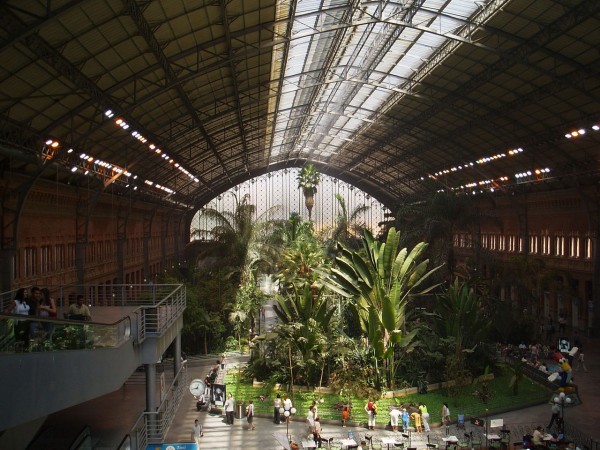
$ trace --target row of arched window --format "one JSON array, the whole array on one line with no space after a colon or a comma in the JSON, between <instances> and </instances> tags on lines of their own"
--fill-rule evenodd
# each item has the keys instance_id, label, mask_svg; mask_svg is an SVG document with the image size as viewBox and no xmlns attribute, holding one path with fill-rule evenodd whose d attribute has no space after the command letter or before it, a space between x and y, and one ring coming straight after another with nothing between
<instances>
[{"instance_id":1,"label":"row of arched window","mask_svg":"<svg viewBox=\"0 0 600 450\"><path fill-rule=\"evenodd\" d=\"M525 253L525 243L528 244L528 253L546 256L566 257L571 258L592 259L594 250L593 245L593 240L590 236L581 237L577 235L566 236L562 234L552 235L548 233L543 233L539 235L534 234L524 237L511 234L507 235L496 233L482 233L480 236L480 244L482 248L493 251L516 253ZM458 233L454 235L454 247L472 248L474 240L477 237L467 233Z\"/></svg>"}]
</instances>

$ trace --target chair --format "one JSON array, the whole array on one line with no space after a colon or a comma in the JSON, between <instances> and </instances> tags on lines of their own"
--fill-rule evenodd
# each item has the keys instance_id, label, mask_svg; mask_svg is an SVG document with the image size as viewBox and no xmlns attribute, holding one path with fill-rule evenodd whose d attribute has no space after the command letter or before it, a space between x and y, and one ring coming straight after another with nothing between
<instances>
[{"instance_id":1,"label":"chair","mask_svg":"<svg viewBox=\"0 0 600 450\"><path fill-rule=\"evenodd\" d=\"M457 417L457 429L465 429L465 415L463 414L458 414Z\"/></svg>"},{"instance_id":2,"label":"chair","mask_svg":"<svg viewBox=\"0 0 600 450\"><path fill-rule=\"evenodd\" d=\"M427 450L428 449L438 449L439 445L435 443L426 443Z\"/></svg>"},{"instance_id":3,"label":"chair","mask_svg":"<svg viewBox=\"0 0 600 450\"><path fill-rule=\"evenodd\" d=\"M482 442L481 437L477 436L475 436L471 438L471 446L474 450L475 448L480 449L482 445Z\"/></svg>"},{"instance_id":4,"label":"chair","mask_svg":"<svg viewBox=\"0 0 600 450\"><path fill-rule=\"evenodd\" d=\"M504 428L500 430L500 432L502 436L500 441L502 448L508 449L510 446L510 430Z\"/></svg>"},{"instance_id":5,"label":"chair","mask_svg":"<svg viewBox=\"0 0 600 450\"><path fill-rule=\"evenodd\" d=\"M321 436L321 444L325 446L325 448L330 449L333 441L334 439L333 437L329 438L328 438Z\"/></svg>"},{"instance_id":6,"label":"chair","mask_svg":"<svg viewBox=\"0 0 600 450\"><path fill-rule=\"evenodd\" d=\"M381 442L373 438L370 444L372 450L382 450L382 446Z\"/></svg>"},{"instance_id":7,"label":"chair","mask_svg":"<svg viewBox=\"0 0 600 450\"><path fill-rule=\"evenodd\" d=\"M492 449L500 449L502 445L500 441L501 440L490 440L489 443L489 448Z\"/></svg>"}]
</instances>

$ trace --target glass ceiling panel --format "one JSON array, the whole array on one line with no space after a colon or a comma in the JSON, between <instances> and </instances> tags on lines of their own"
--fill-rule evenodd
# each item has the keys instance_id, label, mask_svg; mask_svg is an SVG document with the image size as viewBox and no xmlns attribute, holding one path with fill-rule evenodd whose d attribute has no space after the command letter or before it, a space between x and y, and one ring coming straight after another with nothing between
<instances>
[{"instance_id":1,"label":"glass ceiling panel","mask_svg":"<svg viewBox=\"0 0 600 450\"><path fill-rule=\"evenodd\" d=\"M328 157L338 152L384 108L403 97L400 88L413 80L418 80L426 64L448 40L447 34L456 32L480 10L474 0L428 0L420 8L393 2L356 2L350 5L344 0L330 1L298 0L291 28L291 38L285 67L281 98L276 114L273 140L270 150L271 164L291 156L323 161Z\"/></svg>"}]
</instances>

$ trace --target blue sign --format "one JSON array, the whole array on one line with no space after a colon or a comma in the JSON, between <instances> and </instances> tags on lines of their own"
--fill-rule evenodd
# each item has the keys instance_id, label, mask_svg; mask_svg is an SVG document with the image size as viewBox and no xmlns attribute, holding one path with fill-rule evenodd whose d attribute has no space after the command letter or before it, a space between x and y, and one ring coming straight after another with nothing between
<instances>
[{"instance_id":1,"label":"blue sign","mask_svg":"<svg viewBox=\"0 0 600 450\"><path fill-rule=\"evenodd\" d=\"M145 450L198 450L198 447L196 443L173 443L169 444L148 444Z\"/></svg>"}]
</instances>

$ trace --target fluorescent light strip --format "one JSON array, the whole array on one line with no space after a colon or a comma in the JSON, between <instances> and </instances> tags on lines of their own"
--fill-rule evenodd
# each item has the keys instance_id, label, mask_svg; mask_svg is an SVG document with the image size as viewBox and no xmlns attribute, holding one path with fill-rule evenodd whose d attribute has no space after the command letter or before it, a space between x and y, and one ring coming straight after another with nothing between
<instances>
[{"instance_id":1,"label":"fluorescent light strip","mask_svg":"<svg viewBox=\"0 0 600 450\"><path fill-rule=\"evenodd\" d=\"M192 180L197 183L199 182L199 178L195 176L189 171L183 167L180 163L175 163L175 160L166 154L159 148L158 149L154 143L148 144L148 149L156 154L161 156L164 159L170 164L174 164L174 167ZM134 138L143 144L147 144L149 140L136 130L135 130L130 133ZM126 130L129 128L129 124L122 118L118 118L113 122L120 127ZM116 114L110 109L104 112L107 118L113 118Z\"/></svg>"}]
</instances>

